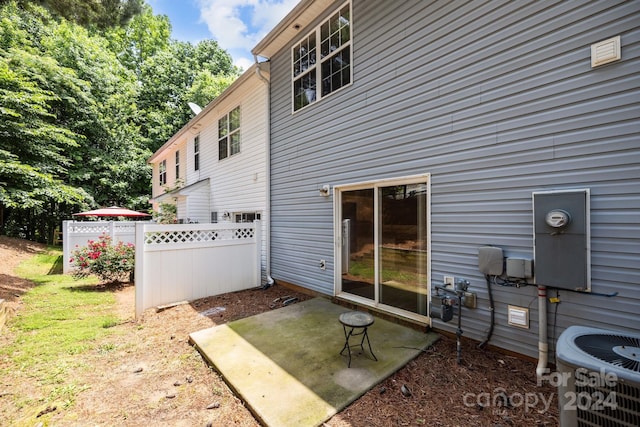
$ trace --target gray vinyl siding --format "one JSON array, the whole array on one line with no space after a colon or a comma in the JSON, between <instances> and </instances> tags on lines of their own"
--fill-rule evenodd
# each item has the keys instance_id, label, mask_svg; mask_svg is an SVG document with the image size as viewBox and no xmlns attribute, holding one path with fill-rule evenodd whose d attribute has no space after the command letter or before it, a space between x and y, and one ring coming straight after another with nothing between
<instances>
[{"instance_id":1,"label":"gray vinyl siding","mask_svg":"<svg viewBox=\"0 0 640 427\"><path fill-rule=\"evenodd\" d=\"M506 255L533 258L532 191L589 187L591 194L592 291L602 293L618 292L618 297L610 298L559 291L561 305L548 307L550 338L572 323L615 329L640 330L640 1L609 1L503 1L480 2L353 0L353 84L292 115L291 110L290 45L271 58L271 276L327 294L334 294L333 273L334 246L333 197L320 196L318 190L323 184L336 185L426 173L431 173L431 286L442 284L443 274L467 278L479 298L477 310L463 310L463 335L482 341L490 324L486 283L477 266L477 247L489 244L502 247ZM491 344L528 355L537 356L538 308L536 287L512 288L493 286L496 324ZM622 61L591 69L590 44L619 35L622 41ZM507 326L506 311L509 304L530 308L530 329ZM433 327L454 331L454 325L433 321ZM319 268L320 258L327 261L326 271Z\"/></svg>"}]
</instances>

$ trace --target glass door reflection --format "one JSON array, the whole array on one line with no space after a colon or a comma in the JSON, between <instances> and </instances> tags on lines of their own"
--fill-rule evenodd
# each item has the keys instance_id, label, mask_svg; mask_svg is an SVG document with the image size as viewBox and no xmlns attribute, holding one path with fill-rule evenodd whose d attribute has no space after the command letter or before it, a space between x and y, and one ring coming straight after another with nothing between
<instances>
[{"instance_id":1,"label":"glass door reflection","mask_svg":"<svg viewBox=\"0 0 640 427\"><path fill-rule=\"evenodd\" d=\"M342 229L341 256L341 291L381 304L421 315L427 315L428 285L428 224L427 220L428 186L426 182L417 182L407 184L341 191L341 224Z\"/></svg>"},{"instance_id":2,"label":"glass door reflection","mask_svg":"<svg viewBox=\"0 0 640 427\"><path fill-rule=\"evenodd\" d=\"M379 295L380 303L415 313L426 315L427 310L427 241L426 184L410 184L379 188L379 241L378 246L379 266Z\"/></svg>"},{"instance_id":3,"label":"glass door reflection","mask_svg":"<svg viewBox=\"0 0 640 427\"><path fill-rule=\"evenodd\" d=\"M372 188L362 190L346 191L342 193L342 291L363 297L368 299L375 300L375 257L374 234L374 192Z\"/></svg>"}]
</instances>

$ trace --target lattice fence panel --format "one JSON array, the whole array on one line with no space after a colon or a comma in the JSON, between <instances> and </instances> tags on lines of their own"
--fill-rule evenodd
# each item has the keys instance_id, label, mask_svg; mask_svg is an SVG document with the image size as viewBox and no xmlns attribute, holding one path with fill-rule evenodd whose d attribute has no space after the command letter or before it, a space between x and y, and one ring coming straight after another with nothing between
<instances>
[{"instance_id":1,"label":"lattice fence panel","mask_svg":"<svg viewBox=\"0 0 640 427\"><path fill-rule=\"evenodd\" d=\"M250 239L254 238L255 233L255 229L253 228L240 228L235 230L234 231L234 238L237 239Z\"/></svg>"},{"instance_id":2,"label":"lattice fence panel","mask_svg":"<svg viewBox=\"0 0 640 427\"><path fill-rule=\"evenodd\" d=\"M238 229L195 230L150 231L145 233L145 245L154 246L166 244L199 243L215 241L235 240L239 240L253 239L256 231L252 228L240 228Z\"/></svg>"},{"instance_id":3,"label":"lattice fence panel","mask_svg":"<svg viewBox=\"0 0 640 427\"><path fill-rule=\"evenodd\" d=\"M110 227L107 223L107 225L98 224L100 225L88 224L87 225L81 224L74 224L69 226L69 232L77 234L87 234L106 233L110 233Z\"/></svg>"},{"instance_id":4,"label":"lattice fence panel","mask_svg":"<svg viewBox=\"0 0 640 427\"><path fill-rule=\"evenodd\" d=\"M116 233L135 233L135 224L117 224L117 223L114 225Z\"/></svg>"}]
</instances>

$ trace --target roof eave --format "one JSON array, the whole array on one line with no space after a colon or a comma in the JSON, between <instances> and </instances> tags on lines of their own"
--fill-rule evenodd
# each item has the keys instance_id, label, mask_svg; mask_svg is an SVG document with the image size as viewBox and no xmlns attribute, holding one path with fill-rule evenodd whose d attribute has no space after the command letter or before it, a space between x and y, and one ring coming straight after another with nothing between
<instances>
[{"instance_id":1,"label":"roof eave","mask_svg":"<svg viewBox=\"0 0 640 427\"><path fill-rule=\"evenodd\" d=\"M300 31L308 26L321 13L337 0L302 0L253 48L251 52L254 56L258 56L269 59L277 52L289 42L300 35Z\"/></svg>"},{"instance_id":2,"label":"roof eave","mask_svg":"<svg viewBox=\"0 0 640 427\"><path fill-rule=\"evenodd\" d=\"M199 122L212 110L218 106L223 101L227 98L242 84L256 73L256 68L258 65L254 63L217 97L204 107L202 111L195 116L156 151L152 155L147 161L148 165L160 156L175 143L186 133L193 129L198 129Z\"/></svg>"}]
</instances>

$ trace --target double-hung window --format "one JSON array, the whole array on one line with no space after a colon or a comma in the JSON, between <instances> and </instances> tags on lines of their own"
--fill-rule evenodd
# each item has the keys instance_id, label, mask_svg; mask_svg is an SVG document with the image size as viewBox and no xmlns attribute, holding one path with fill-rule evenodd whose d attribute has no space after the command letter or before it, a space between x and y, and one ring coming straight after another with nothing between
<instances>
[{"instance_id":1,"label":"double-hung window","mask_svg":"<svg viewBox=\"0 0 640 427\"><path fill-rule=\"evenodd\" d=\"M322 98L351 83L352 79L352 47L351 2L349 1L341 7L292 48L293 111L296 111Z\"/></svg>"},{"instance_id":2,"label":"double-hung window","mask_svg":"<svg viewBox=\"0 0 640 427\"><path fill-rule=\"evenodd\" d=\"M194 170L199 170L199 156L200 152L199 135L197 135L194 139Z\"/></svg>"},{"instance_id":3,"label":"double-hung window","mask_svg":"<svg viewBox=\"0 0 640 427\"><path fill-rule=\"evenodd\" d=\"M178 151L176 151L175 156L175 177L177 181L180 177L180 152Z\"/></svg>"},{"instance_id":4,"label":"double-hung window","mask_svg":"<svg viewBox=\"0 0 640 427\"><path fill-rule=\"evenodd\" d=\"M218 124L218 136L219 156L219 160L223 159L240 152L240 107L238 106L219 119Z\"/></svg>"},{"instance_id":5,"label":"double-hung window","mask_svg":"<svg viewBox=\"0 0 640 427\"><path fill-rule=\"evenodd\" d=\"M167 181L167 177L166 160L162 160L159 165L159 184L162 185L166 185Z\"/></svg>"}]
</instances>

